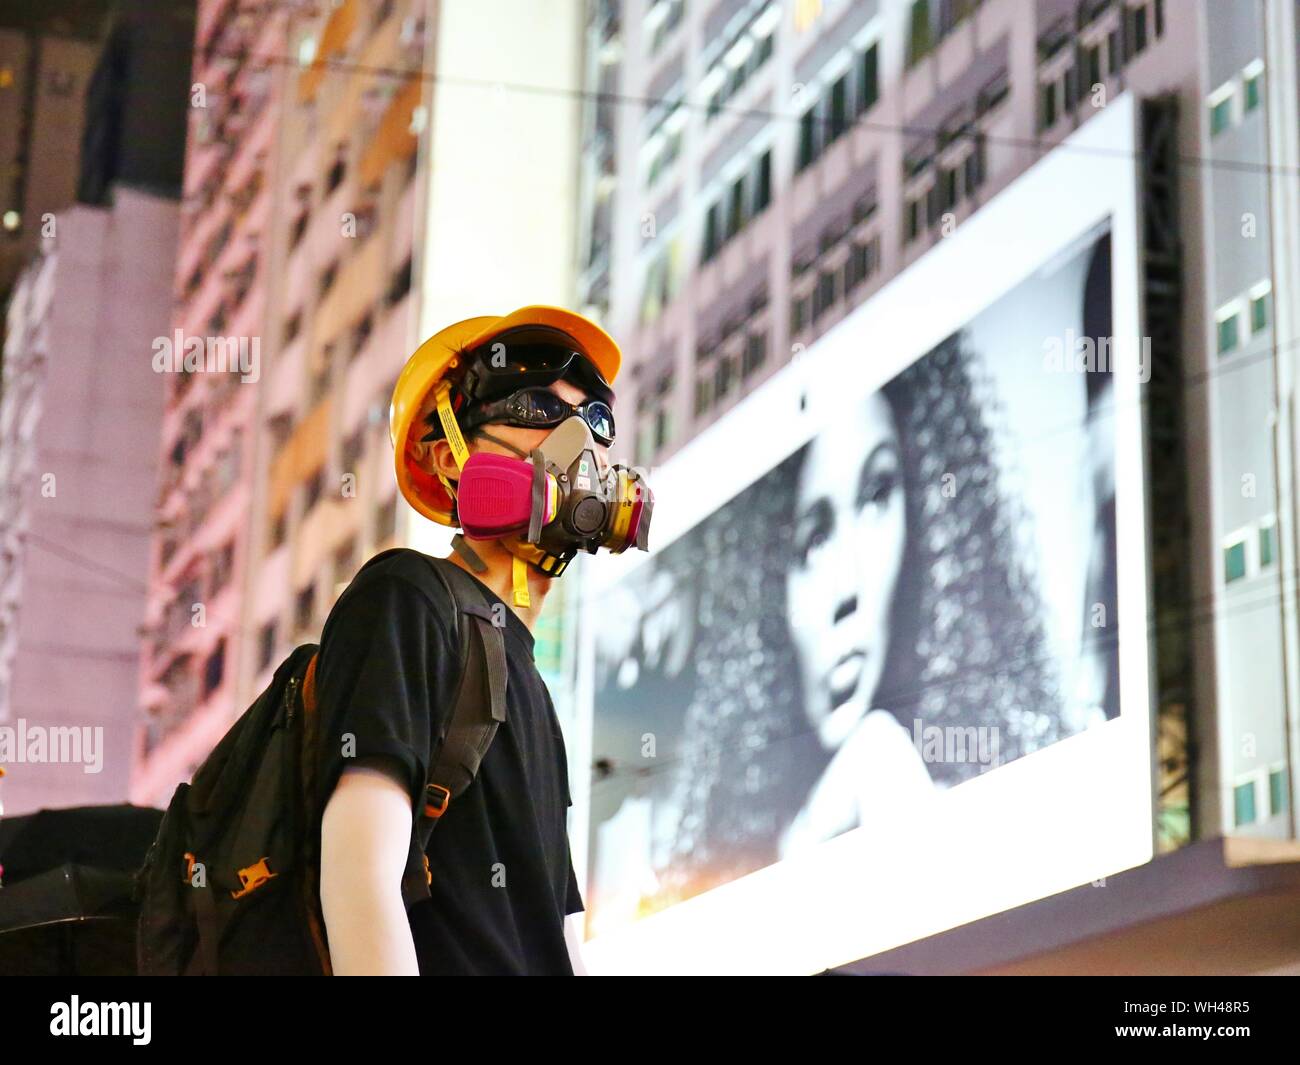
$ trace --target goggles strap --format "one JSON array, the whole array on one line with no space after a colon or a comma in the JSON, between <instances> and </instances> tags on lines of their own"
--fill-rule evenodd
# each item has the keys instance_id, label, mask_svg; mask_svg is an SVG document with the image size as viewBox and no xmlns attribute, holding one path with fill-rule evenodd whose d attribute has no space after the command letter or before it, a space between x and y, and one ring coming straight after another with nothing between
<instances>
[{"instance_id":1,"label":"goggles strap","mask_svg":"<svg viewBox=\"0 0 1300 1065\"><path fill-rule=\"evenodd\" d=\"M509 443L484 431L478 430L474 435L494 442L512 451L521 458L528 459L529 455L520 449Z\"/></svg>"},{"instance_id":2,"label":"goggles strap","mask_svg":"<svg viewBox=\"0 0 1300 1065\"><path fill-rule=\"evenodd\" d=\"M487 571L487 566L469 544L459 531L452 537L451 546L466 562L474 572L482 574Z\"/></svg>"}]
</instances>

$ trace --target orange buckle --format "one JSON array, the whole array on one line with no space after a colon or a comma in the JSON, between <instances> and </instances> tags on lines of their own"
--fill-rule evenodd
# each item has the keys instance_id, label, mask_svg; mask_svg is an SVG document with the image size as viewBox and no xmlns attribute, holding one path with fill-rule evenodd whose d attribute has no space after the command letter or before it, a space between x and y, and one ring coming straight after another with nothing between
<instances>
[{"instance_id":1,"label":"orange buckle","mask_svg":"<svg viewBox=\"0 0 1300 1065\"><path fill-rule=\"evenodd\" d=\"M429 784L426 790L434 797L434 801L427 801L424 810L426 816L433 818L440 817L446 810L450 800L450 790L444 786L435 784Z\"/></svg>"},{"instance_id":2,"label":"orange buckle","mask_svg":"<svg viewBox=\"0 0 1300 1065\"><path fill-rule=\"evenodd\" d=\"M427 853L423 857L426 874L427 878L427 882L431 885L432 881L432 876Z\"/></svg>"},{"instance_id":3,"label":"orange buckle","mask_svg":"<svg viewBox=\"0 0 1300 1065\"><path fill-rule=\"evenodd\" d=\"M231 892L232 898L240 898L250 893L263 885L278 874L271 872L267 866L268 858L264 857L252 866L239 870L238 875L243 885L242 890Z\"/></svg>"},{"instance_id":4,"label":"orange buckle","mask_svg":"<svg viewBox=\"0 0 1300 1065\"><path fill-rule=\"evenodd\" d=\"M196 859L192 853L187 852L183 855L186 861L186 867L181 880L187 884L192 884L192 874Z\"/></svg>"}]
</instances>

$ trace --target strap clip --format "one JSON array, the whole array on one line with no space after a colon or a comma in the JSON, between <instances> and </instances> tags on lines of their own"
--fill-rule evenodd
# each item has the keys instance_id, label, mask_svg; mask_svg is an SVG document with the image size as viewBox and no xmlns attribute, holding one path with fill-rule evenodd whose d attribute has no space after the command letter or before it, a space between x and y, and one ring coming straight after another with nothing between
<instances>
[{"instance_id":1,"label":"strap clip","mask_svg":"<svg viewBox=\"0 0 1300 1065\"><path fill-rule=\"evenodd\" d=\"M240 891L231 891L232 898L240 898L249 894L279 874L271 872L267 864L269 857L262 857L253 865L237 871L243 887Z\"/></svg>"},{"instance_id":2,"label":"strap clip","mask_svg":"<svg viewBox=\"0 0 1300 1065\"><path fill-rule=\"evenodd\" d=\"M426 790L430 797L426 803L424 810L426 816L433 818L438 818L446 811L452 794L449 789L441 785L429 783Z\"/></svg>"}]
</instances>

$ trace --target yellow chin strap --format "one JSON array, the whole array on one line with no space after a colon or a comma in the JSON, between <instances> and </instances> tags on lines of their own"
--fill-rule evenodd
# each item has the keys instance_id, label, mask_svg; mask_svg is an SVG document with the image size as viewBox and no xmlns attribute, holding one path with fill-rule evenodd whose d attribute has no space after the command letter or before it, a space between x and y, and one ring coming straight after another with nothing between
<instances>
[{"instance_id":1,"label":"yellow chin strap","mask_svg":"<svg viewBox=\"0 0 1300 1065\"><path fill-rule=\"evenodd\" d=\"M438 386L435 397L439 418L459 471L463 469L469 457L467 445L456 421L450 402L451 384L444 379ZM527 560L536 562L546 554L534 545L524 543L516 544L509 541L502 541L513 556L512 569L513 601L515 606L527 609L531 604L527 581ZM455 490L445 475L439 470L437 475L452 499L456 498ZM526 559L527 552L521 552L521 548L536 552L536 558Z\"/></svg>"}]
</instances>

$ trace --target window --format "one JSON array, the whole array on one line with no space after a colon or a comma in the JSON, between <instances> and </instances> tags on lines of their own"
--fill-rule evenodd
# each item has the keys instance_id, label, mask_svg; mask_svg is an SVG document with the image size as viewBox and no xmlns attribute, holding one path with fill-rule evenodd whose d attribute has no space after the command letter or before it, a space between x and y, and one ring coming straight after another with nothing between
<instances>
[{"instance_id":1,"label":"window","mask_svg":"<svg viewBox=\"0 0 1300 1065\"><path fill-rule=\"evenodd\" d=\"M876 264L878 237L868 242L854 242L851 253L845 267L846 275L845 289L850 292L875 272Z\"/></svg>"},{"instance_id":2,"label":"window","mask_svg":"<svg viewBox=\"0 0 1300 1065\"><path fill-rule=\"evenodd\" d=\"M1250 317L1252 333L1256 333L1266 328L1269 323L1269 293L1265 291L1251 297L1250 303Z\"/></svg>"},{"instance_id":3,"label":"window","mask_svg":"<svg viewBox=\"0 0 1300 1065\"><path fill-rule=\"evenodd\" d=\"M747 336L742 365L742 376L748 376L765 362L766 356L767 337L766 332L752 332Z\"/></svg>"},{"instance_id":4,"label":"window","mask_svg":"<svg viewBox=\"0 0 1300 1065\"><path fill-rule=\"evenodd\" d=\"M344 151L341 145L336 154L335 159L327 175L326 184L326 195L332 193L342 182L346 169Z\"/></svg>"},{"instance_id":5,"label":"window","mask_svg":"<svg viewBox=\"0 0 1300 1065\"><path fill-rule=\"evenodd\" d=\"M753 211L755 216L767 207L771 200L771 149L763 153L758 162L756 170Z\"/></svg>"},{"instance_id":6,"label":"window","mask_svg":"<svg viewBox=\"0 0 1300 1065\"><path fill-rule=\"evenodd\" d=\"M212 562L210 595L215 596L228 582L233 572L234 558L234 541L226 543L223 548L214 555Z\"/></svg>"},{"instance_id":7,"label":"window","mask_svg":"<svg viewBox=\"0 0 1300 1065\"><path fill-rule=\"evenodd\" d=\"M342 468L345 473L355 473L364 451L365 441L365 426L363 425L352 433L343 443L341 454L341 460Z\"/></svg>"},{"instance_id":8,"label":"window","mask_svg":"<svg viewBox=\"0 0 1300 1065\"><path fill-rule=\"evenodd\" d=\"M831 88L830 95L828 143L836 139L843 134L848 127L848 75L846 74L835 81Z\"/></svg>"},{"instance_id":9,"label":"window","mask_svg":"<svg viewBox=\"0 0 1300 1065\"><path fill-rule=\"evenodd\" d=\"M215 649L205 662L203 682L203 694L205 698L220 686L224 671L225 640L223 636L218 642Z\"/></svg>"},{"instance_id":10,"label":"window","mask_svg":"<svg viewBox=\"0 0 1300 1065\"><path fill-rule=\"evenodd\" d=\"M814 290L813 307L813 318L815 322L835 303L835 273L829 270L823 270L819 274L816 286Z\"/></svg>"},{"instance_id":11,"label":"window","mask_svg":"<svg viewBox=\"0 0 1300 1065\"><path fill-rule=\"evenodd\" d=\"M1057 87L1054 81L1040 86L1040 128L1045 129L1054 125L1057 119L1056 98L1056 91Z\"/></svg>"},{"instance_id":12,"label":"window","mask_svg":"<svg viewBox=\"0 0 1300 1065\"><path fill-rule=\"evenodd\" d=\"M324 466L316 468L318 469L306 480L306 495L305 510L310 510L321 497L324 477Z\"/></svg>"},{"instance_id":13,"label":"window","mask_svg":"<svg viewBox=\"0 0 1300 1065\"><path fill-rule=\"evenodd\" d=\"M962 167L962 175L966 183L966 195L971 196L984 182L984 143L984 134L979 133L975 135L975 142L971 149L970 155L966 155L966 162Z\"/></svg>"},{"instance_id":14,"label":"window","mask_svg":"<svg viewBox=\"0 0 1300 1065\"><path fill-rule=\"evenodd\" d=\"M309 584L297 593L295 600L295 625L299 630L306 629L310 626L314 611L315 588L313 584Z\"/></svg>"},{"instance_id":15,"label":"window","mask_svg":"<svg viewBox=\"0 0 1300 1065\"><path fill-rule=\"evenodd\" d=\"M859 56L857 96L857 110L859 114L874 106L879 96L879 81L878 48L877 44L873 44Z\"/></svg>"},{"instance_id":16,"label":"window","mask_svg":"<svg viewBox=\"0 0 1300 1065\"><path fill-rule=\"evenodd\" d=\"M1229 92L1220 99L1210 104L1210 132L1213 137L1225 129L1231 124L1232 114L1232 96Z\"/></svg>"},{"instance_id":17,"label":"window","mask_svg":"<svg viewBox=\"0 0 1300 1065\"><path fill-rule=\"evenodd\" d=\"M1144 4L1141 8L1131 9L1129 13L1132 20L1131 33L1131 39L1133 43L1132 54L1137 55L1144 51L1147 45L1147 10Z\"/></svg>"},{"instance_id":18,"label":"window","mask_svg":"<svg viewBox=\"0 0 1300 1065\"><path fill-rule=\"evenodd\" d=\"M361 316L353 328L352 335L352 358L359 354L370 337L373 327L373 317L372 312L368 311Z\"/></svg>"},{"instance_id":19,"label":"window","mask_svg":"<svg viewBox=\"0 0 1300 1065\"><path fill-rule=\"evenodd\" d=\"M410 290L412 278L412 263L409 255L406 260L393 275L385 299L388 306L394 306L404 298Z\"/></svg>"},{"instance_id":20,"label":"window","mask_svg":"<svg viewBox=\"0 0 1300 1065\"><path fill-rule=\"evenodd\" d=\"M1259 564L1261 568L1271 565L1275 557L1275 551L1276 521L1271 521L1261 525L1259 531Z\"/></svg>"},{"instance_id":21,"label":"window","mask_svg":"<svg viewBox=\"0 0 1300 1065\"><path fill-rule=\"evenodd\" d=\"M1224 575L1225 583L1233 582L1245 576L1246 570L1246 540L1240 540L1224 548Z\"/></svg>"},{"instance_id":22,"label":"window","mask_svg":"<svg viewBox=\"0 0 1300 1065\"><path fill-rule=\"evenodd\" d=\"M941 204L942 192L941 185L937 182L927 190L925 195L926 207L926 227L933 227L940 221L942 210Z\"/></svg>"},{"instance_id":23,"label":"window","mask_svg":"<svg viewBox=\"0 0 1300 1065\"><path fill-rule=\"evenodd\" d=\"M1270 815L1275 816L1285 811L1286 807L1286 775L1285 770L1280 769L1269 772Z\"/></svg>"},{"instance_id":24,"label":"window","mask_svg":"<svg viewBox=\"0 0 1300 1065\"><path fill-rule=\"evenodd\" d=\"M1254 110L1259 105L1261 97L1261 87L1262 65L1254 64L1243 72L1243 111L1247 113Z\"/></svg>"},{"instance_id":25,"label":"window","mask_svg":"<svg viewBox=\"0 0 1300 1065\"><path fill-rule=\"evenodd\" d=\"M956 168L943 168L939 173L940 205L941 209L946 211L957 205L958 199L958 175Z\"/></svg>"},{"instance_id":26,"label":"window","mask_svg":"<svg viewBox=\"0 0 1300 1065\"><path fill-rule=\"evenodd\" d=\"M913 0L911 9L907 53L907 65L912 66L928 53L932 46L930 14L928 0Z\"/></svg>"},{"instance_id":27,"label":"window","mask_svg":"<svg viewBox=\"0 0 1300 1065\"><path fill-rule=\"evenodd\" d=\"M1235 312L1219 320L1217 328L1218 339L1217 348L1220 355L1226 354L1236 348L1238 343L1238 316Z\"/></svg>"},{"instance_id":28,"label":"window","mask_svg":"<svg viewBox=\"0 0 1300 1065\"><path fill-rule=\"evenodd\" d=\"M919 236L920 228L920 205L921 199L917 197L907 202L905 213L905 242L912 242Z\"/></svg>"},{"instance_id":29,"label":"window","mask_svg":"<svg viewBox=\"0 0 1300 1065\"><path fill-rule=\"evenodd\" d=\"M350 539L337 550L334 557L334 580L336 584L349 581L353 575L355 563L355 539Z\"/></svg>"},{"instance_id":30,"label":"window","mask_svg":"<svg viewBox=\"0 0 1300 1065\"><path fill-rule=\"evenodd\" d=\"M319 294L323 297L328 293L336 278L339 265L337 260L326 267L322 272L320 276L319 287Z\"/></svg>"},{"instance_id":31,"label":"window","mask_svg":"<svg viewBox=\"0 0 1300 1065\"><path fill-rule=\"evenodd\" d=\"M655 452L664 447L669 438L670 430L670 421L669 412L666 406L661 405L655 410L653 424L654 429L653 444Z\"/></svg>"},{"instance_id":32,"label":"window","mask_svg":"<svg viewBox=\"0 0 1300 1065\"><path fill-rule=\"evenodd\" d=\"M815 130L816 116L816 105L812 105L801 117L796 171L801 171L810 164L815 156L816 144Z\"/></svg>"},{"instance_id":33,"label":"window","mask_svg":"<svg viewBox=\"0 0 1300 1065\"><path fill-rule=\"evenodd\" d=\"M715 371L714 379L716 399L720 400L724 398L730 390L733 380L733 359L720 355Z\"/></svg>"},{"instance_id":34,"label":"window","mask_svg":"<svg viewBox=\"0 0 1300 1065\"><path fill-rule=\"evenodd\" d=\"M1061 89L1062 109L1067 112L1073 110L1077 104L1079 91L1077 84L1079 72L1077 68L1071 67L1065 71L1061 79Z\"/></svg>"},{"instance_id":35,"label":"window","mask_svg":"<svg viewBox=\"0 0 1300 1065\"><path fill-rule=\"evenodd\" d=\"M1253 781L1239 785L1234 788L1234 819L1236 827L1253 823L1256 819L1255 800L1255 786Z\"/></svg>"},{"instance_id":36,"label":"window","mask_svg":"<svg viewBox=\"0 0 1300 1065\"><path fill-rule=\"evenodd\" d=\"M1101 63L1101 57L1100 46L1095 46L1085 49L1084 60L1088 85L1090 89L1103 81Z\"/></svg>"},{"instance_id":37,"label":"window","mask_svg":"<svg viewBox=\"0 0 1300 1065\"><path fill-rule=\"evenodd\" d=\"M396 526L396 516L395 499L380 503L377 507L376 513L375 544L382 544L393 536Z\"/></svg>"},{"instance_id":38,"label":"window","mask_svg":"<svg viewBox=\"0 0 1300 1065\"><path fill-rule=\"evenodd\" d=\"M724 239L730 239L742 226L744 219L744 182L743 176L735 179L730 190L725 233Z\"/></svg>"},{"instance_id":39,"label":"window","mask_svg":"<svg viewBox=\"0 0 1300 1065\"><path fill-rule=\"evenodd\" d=\"M719 245L719 215L721 204L715 203L706 211L705 228L702 249L702 262L707 262L714 256Z\"/></svg>"},{"instance_id":40,"label":"window","mask_svg":"<svg viewBox=\"0 0 1300 1065\"><path fill-rule=\"evenodd\" d=\"M262 626L259 631L258 644L258 670L263 670L271 664L275 653L277 636L276 632L277 622L273 619Z\"/></svg>"},{"instance_id":41,"label":"window","mask_svg":"<svg viewBox=\"0 0 1300 1065\"><path fill-rule=\"evenodd\" d=\"M797 334L808 324L809 316L808 301L807 297L797 297L792 300L791 309L791 332Z\"/></svg>"},{"instance_id":42,"label":"window","mask_svg":"<svg viewBox=\"0 0 1300 1065\"><path fill-rule=\"evenodd\" d=\"M708 376L700 376L696 381L694 404L694 413L697 417L706 411L711 404L712 398L712 379Z\"/></svg>"}]
</instances>

